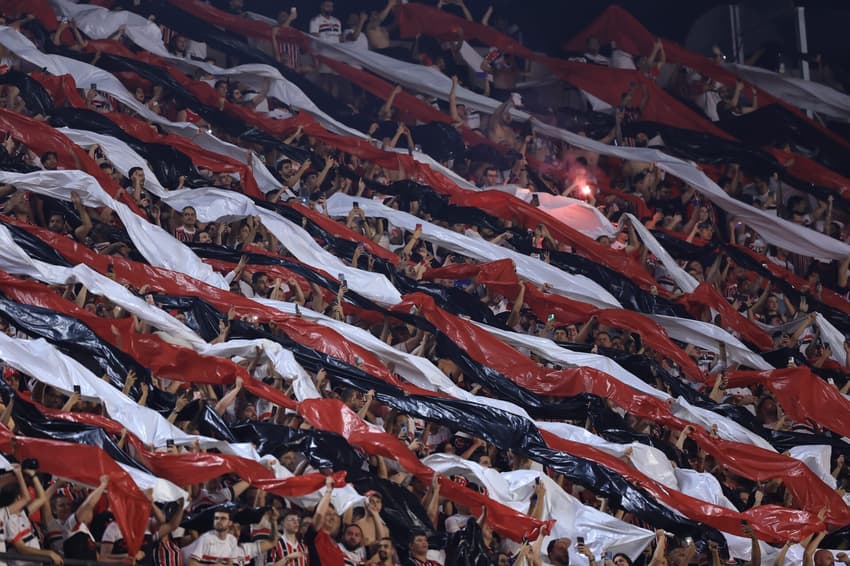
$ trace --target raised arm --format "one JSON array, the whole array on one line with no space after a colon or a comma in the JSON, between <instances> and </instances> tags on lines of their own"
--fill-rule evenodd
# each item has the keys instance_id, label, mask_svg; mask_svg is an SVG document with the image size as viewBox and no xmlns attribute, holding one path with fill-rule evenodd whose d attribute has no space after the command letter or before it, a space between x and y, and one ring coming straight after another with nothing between
<instances>
[{"instance_id":1,"label":"raised arm","mask_svg":"<svg viewBox=\"0 0 850 566\"><path fill-rule=\"evenodd\" d=\"M86 209L82 204L80 197L75 191L71 195L71 200L81 219L81 225L74 230L74 236L78 241L82 242L91 230L93 226L92 222Z\"/></svg>"},{"instance_id":2,"label":"raised arm","mask_svg":"<svg viewBox=\"0 0 850 566\"><path fill-rule=\"evenodd\" d=\"M87 524L91 522L94 514L94 509L100 500L106 489L109 483L109 475L103 475L100 479L100 483L98 487L92 491L75 512L75 516L78 523L83 524Z\"/></svg>"}]
</instances>

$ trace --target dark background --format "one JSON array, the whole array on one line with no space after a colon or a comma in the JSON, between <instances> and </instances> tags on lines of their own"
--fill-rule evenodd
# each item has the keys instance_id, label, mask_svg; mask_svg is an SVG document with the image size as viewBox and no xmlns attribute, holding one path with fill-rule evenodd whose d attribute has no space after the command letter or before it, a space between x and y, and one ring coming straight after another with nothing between
<instances>
[{"instance_id":1,"label":"dark background","mask_svg":"<svg viewBox=\"0 0 850 566\"><path fill-rule=\"evenodd\" d=\"M533 49L558 54L561 44L586 26L610 5L617 4L626 9L655 34L703 50L701 44L711 37L721 44L729 41L728 2L705 0L623 0L616 2L593 0L465 0L474 17L479 20L490 3L495 9L493 21L500 13L521 28L524 42ZM778 41L786 53L796 52L795 6L806 6L810 52L821 52L837 59L848 57L848 31L850 27L850 1L749 0L738 3L741 7L745 40L745 50L749 53L765 41ZM294 26L305 30L311 17L318 13L319 2L315 0L245 0L246 9L272 15L295 4L300 14ZM352 11L379 9L385 4L379 0L336 0L334 13L343 20ZM436 5L435 0L425 3Z\"/></svg>"}]
</instances>

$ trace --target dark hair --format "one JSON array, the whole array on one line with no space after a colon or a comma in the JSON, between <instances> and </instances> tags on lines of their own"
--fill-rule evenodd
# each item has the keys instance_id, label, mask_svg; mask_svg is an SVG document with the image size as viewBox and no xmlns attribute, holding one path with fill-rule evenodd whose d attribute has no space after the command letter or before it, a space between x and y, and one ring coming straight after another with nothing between
<instances>
[{"instance_id":1,"label":"dark hair","mask_svg":"<svg viewBox=\"0 0 850 566\"><path fill-rule=\"evenodd\" d=\"M20 496L21 492L20 488L17 482L14 482L3 487L0 491L0 507L6 507L12 504Z\"/></svg>"},{"instance_id":2,"label":"dark hair","mask_svg":"<svg viewBox=\"0 0 850 566\"><path fill-rule=\"evenodd\" d=\"M253 274L252 279L252 284L257 284L261 277L263 276L267 276L267 273L263 271L258 271Z\"/></svg>"},{"instance_id":3,"label":"dark hair","mask_svg":"<svg viewBox=\"0 0 850 566\"><path fill-rule=\"evenodd\" d=\"M223 85L227 86L228 84L229 83L225 80L219 80L215 82L214 88L218 89L217 88L221 85Z\"/></svg>"},{"instance_id":4,"label":"dark hair","mask_svg":"<svg viewBox=\"0 0 850 566\"><path fill-rule=\"evenodd\" d=\"M42 162L49 158L49 157L58 158L58 156L56 152L52 151L47 151L40 158Z\"/></svg>"},{"instance_id":5,"label":"dark hair","mask_svg":"<svg viewBox=\"0 0 850 566\"><path fill-rule=\"evenodd\" d=\"M633 561L626 555L622 553L618 553L613 556L613 559L620 557L624 558L629 566L633 566Z\"/></svg>"},{"instance_id":6,"label":"dark hair","mask_svg":"<svg viewBox=\"0 0 850 566\"><path fill-rule=\"evenodd\" d=\"M136 171L142 171L142 168L137 166L129 169L128 174L128 178L131 178Z\"/></svg>"}]
</instances>

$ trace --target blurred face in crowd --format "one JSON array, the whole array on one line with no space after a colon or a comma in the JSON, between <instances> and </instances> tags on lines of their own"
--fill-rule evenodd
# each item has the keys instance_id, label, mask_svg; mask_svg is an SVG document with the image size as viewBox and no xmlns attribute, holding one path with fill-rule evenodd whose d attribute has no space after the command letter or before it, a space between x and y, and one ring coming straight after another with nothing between
<instances>
[{"instance_id":1,"label":"blurred face in crowd","mask_svg":"<svg viewBox=\"0 0 850 566\"><path fill-rule=\"evenodd\" d=\"M554 564L558 565L565 564L569 564L569 548L571 541L565 538L561 538L556 540L548 554L550 561Z\"/></svg>"},{"instance_id":2,"label":"blurred face in crowd","mask_svg":"<svg viewBox=\"0 0 850 566\"><path fill-rule=\"evenodd\" d=\"M137 169L132 172L131 181L136 184L144 185L145 181L145 175L143 169Z\"/></svg>"},{"instance_id":3,"label":"blurred face in crowd","mask_svg":"<svg viewBox=\"0 0 850 566\"><path fill-rule=\"evenodd\" d=\"M264 296L268 293L270 285L268 276L264 274L257 278L254 284L254 290L256 294Z\"/></svg>"},{"instance_id":4,"label":"blurred face in crowd","mask_svg":"<svg viewBox=\"0 0 850 566\"><path fill-rule=\"evenodd\" d=\"M48 224L48 229L56 233L64 234L64 225L65 225L63 216L60 214L52 214L49 219Z\"/></svg>"},{"instance_id":5,"label":"blurred face in crowd","mask_svg":"<svg viewBox=\"0 0 850 566\"><path fill-rule=\"evenodd\" d=\"M44 155L42 160L42 164L46 170L54 170L58 167L58 163L56 155L52 151Z\"/></svg>"},{"instance_id":6,"label":"blurred face in crowd","mask_svg":"<svg viewBox=\"0 0 850 566\"><path fill-rule=\"evenodd\" d=\"M362 546L362 540L363 536L362 531L357 525L349 525L345 530L342 541L343 544L347 550L352 551Z\"/></svg>"},{"instance_id":7,"label":"blurred face in crowd","mask_svg":"<svg viewBox=\"0 0 850 566\"><path fill-rule=\"evenodd\" d=\"M214 530L218 533L224 533L228 532L232 525L232 522L228 513L215 512L213 520L213 526Z\"/></svg>"},{"instance_id":8,"label":"blurred face in crowd","mask_svg":"<svg viewBox=\"0 0 850 566\"><path fill-rule=\"evenodd\" d=\"M414 554L421 555L427 553L428 547L428 538L424 535L416 535L411 544L411 549Z\"/></svg>"},{"instance_id":9,"label":"blurred face in crowd","mask_svg":"<svg viewBox=\"0 0 850 566\"><path fill-rule=\"evenodd\" d=\"M185 207L182 212L182 218L183 226L187 228L195 228L197 221L197 214L194 208L190 207Z\"/></svg>"},{"instance_id":10,"label":"blurred face in crowd","mask_svg":"<svg viewBox=\"0 0 850 566\"><path fill-rule=\"evenodd\" d=\"M334 6L334 2L327 0L320 3L320 12L322 16L328 17L333 14Z\"/></svg>"},{"instance_id":11,"label":"blurred face in crowd","mask_svg":"<svg viewBox=\"0 0 850 566\"><path fill-rule=\"evenodd\" d=\"M67 497L59 495L53 498L52 503L53 513L58 520L62 522L70 516L72 509L71 501Z\"/></svg>"},{"instance_id":12,"label":"blurred face in crowd","mask_svg":"<svg viewBox=\"0 0 850 566\"><path fill-rule=\"evenodd\" d=\"M391 540L387 539L382 539L379 544L378 551L379 557L382 562L387 560L393 555L394 551L393 546Z\"/></svg>"},{"instance_id":13,"label":"blurred face in crowd","mask_svg":"<svg viewBox=\"0 0 850 566\"><path fill-rule=\"evenodd\" d=\"M288 534L295 534L299 529L300 523L300 519L298 515L294 513L289 513L284 517L283 521L283 525L284 531Z\"/></svg>"}]
</instances>

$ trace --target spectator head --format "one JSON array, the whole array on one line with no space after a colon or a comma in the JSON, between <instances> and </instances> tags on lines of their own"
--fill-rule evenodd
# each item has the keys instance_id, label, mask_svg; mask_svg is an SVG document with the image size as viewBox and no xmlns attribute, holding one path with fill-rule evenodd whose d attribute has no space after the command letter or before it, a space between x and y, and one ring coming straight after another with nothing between
<instances>
[{"instance_id":1,"label":"spectator head","mask_svg":"<svg viewBox=\"0 0 850 566\"><path fill-rule=\"evenodd\" d=\"M334 2L330 0L323 0L320 5L320 14L325 17L329 17L332 16L334 9Z\"/></svg>"},{"instance_id":2,"label":"spectator head","mask_svg":"<svg viewBox=\"0 0 850 566\"><path fill-rule=\"evenodd\" d=\"M378 544L378 548L377 552L381 563L385 563L386 561L391 560L394 554L395 554L395 550L392 539L389 537L382 537Z\"/></svg>"},{"instance_id":3,"label":"spectator head","mask_svg":"<svg viewBox=\"0 0 850 566\"><path fill-rule=\"evenodd\" d=\"M134 91L134 97L138 102L143 103L145 102L146 97L144 89L141 87L137 87Z\"/></svg>"},{"instance_id":4,"label":"spectator head","mask_svg":"<svg viewBox=\"0 0 850 566\"><path fill-rule=\"evenodd\" d=\"M411 538L410 545L411 554L416 557L423 557L427 554L428 548L428 539L426 534L421 531L416 531Z\"/></svg>"},{"instance_id":5,"label":"spectator head","mask_svg":"<svg viewBox=\"0 0 850 566\"><path fill-rule=\"evenodd\" d=\"M40 159L43 166L46 170L56 170L58 166L58 160L57 153L52 151L48 151L43 154Z\"/></svg>"},{"instance_id":6,"label":"spectator head","mask_svg":"<svg viewBox=\"0 0 850 566\"><path fill-rule=\"evenodd\" d=\"M49 230L59 234L63 234L66 232L65 227L65 221L64 216L60 213L52 213L48 220L48 226L47 226Z\"/></svg>"},{"instance_id":7,"label":"spectator head","mask_svg":"<svg viewBox=\"0 0 850 566\"><path fill-rule=\"evenodd\" d=\"M340 393L340 400L352 410L356 412L359 411L363 404L363 396L357 390L350 388L343 388Z\"/></svg>"},{"instance_id":8,"label":"spectator head","mask_svg":"<svg viewBox=\"0 0 850 566\"><path fill-rule=\"evenodd\" d=\"M487 186L499 185L502 181L500 172L494 167L490 166L484 170L483 181L484 185Z\"/></svg>"},{"instance_id":9,"label":"spectator head","mask_svg":"<svg viewBox=\"0 0 850 566\"><path fill-rule=\"evenodd\" d=\"M814 566L834 566L835 562L832 552L826 549L820 549L815 553L814 558Z\"/></svg>"},{"instance_id":10,"label":"spectator head","mask_svg":"<svg viewBox=\"0 0 850 566\"><path fill-rule=\"evenodd\" d=\"M0 506L7 507L16 501L22 494L18 482L14 482L3 486L0 490Z\"/></svg>"},{"instance_id":11,"label":"spectator head","mask_svg":"<svg viewBox=\"0 0 850 566\"><path fill-rule=\"evenodd\" d=\"M143 185L145 181L145 175L143 169L140 167L132 167L128 173L128 177L133 185L134 184L138 183L141 185Z\"/></svg>"},{"instance_id":12,"label":"spectator head","mask_svg":"<svg viewBox=\"0 0 850 566\"><path fill-rule=\"evenodd\" d=\"M780 303L779 298L775 295L772 294L767 297L765 305L767 313L772 313L778 312L779 305Z\"/></svg>"},{"instance_id":13,"label":"spectator head","mask_svg":"<svg viewBox=\"0 0 850 566\"><path fill-rule=\"evenodd\" d=\"M187 206L181 211L182 217L182 223L185 228L194 228L197 223L197 214L195 209L191 206Z\"/></svg>"},{"instance_id":14,"label":"spectator head","mask_svg":"<svg viewBox=\"0 0 850 566\"><path fill-rule=\"evenodd\" d=\"M366 493L368 500L368 506L378 512L382 509L383 502L382 501L382 496L378 491L371 490Z\"/></svg>"},{"instance_id":15,"label":"spectator head","mask_svg":"<svg viewBox=\"0 0 850 566\"><path fill-rule=\"evenodd\" d=\"M280 175L286 177L292 175L293 171L293 163L291 159L282 159L277 166L277 170Z\"/></svg>"},{"instance_id":16,"label":"spectator head","mask_svg":"<svg viewBox=\"0 0 850 566\"><path fill-rule=\"evenodd\" d=\"M315 169L311 169L307 171L302 179L302 183L309 189L312 190L317 187L318 181L318 173Z\"/></svg>"},{"instance_id":17,"label":"spectator head","mask_svg":"<svg viewBox=\"0 0 850 566\"><path fill-rule=\"evenodd\" d=\"M216 92L219 97L226 97L228 89L228 82L225 80L219 80L215 82L214 88Z\"/></svg>"},{"instance_id":18,"label":"spectator head","mask_svg":"<svg viewBox=\"0 0 850 566\"><path fill-rule=\"evenodd\" d=\"M553 340L557 342L567 342L569 339L568 330L567 332L568 326L562 326L557 328L556 328L553 334Z\"/></svg>"},{"instance_id":19,"label":"spectator head","mask_svg":"<svg viewBox=\"0 0 850 566\"><path fill-rule=\"evenodd\" d=\"M705 240L709 240L713 239L714 235L714 225L710 222L699 222L697 229L697 236Z\"/></svg>"},{"instance_id":20,"label":"spectator head","mask_svg":"<svg viewBox=\"0 0 850 566\"><path fill-rule=\"evenodd\" d=\"M252 275L252 287L255 294L264 297L268 295L270 289L269 278L265 272L257 271Z\"/></svg>"},{"instance_id":21,"label":"spectator head","mask_svg":"<svg viewBox=\"0 0 850 566\"><path fill-rule=\"evenodd\" d=\"M632 566L633 564L632 560L626 555L621 553L619 553L613 556L613 562L615 566Z\"/></svg>"},{"instance_id":22,"label":"spectator head","mask_svg":"<svg viewBox=\"0 0 850 566\"><path fill-rule=\"evenodd\" d=\"M52 498L50 503L53 514L60 522L64 523L65 519L67 519L73 511L72 501L64 495L59 494Z\"/></svg>"},{"instance_id":23,"label":"spectator head","mask_svg":"<svg viewBox=\"0 0 850 566\"><path fill-rule=\"evenodd\" d=\"M176 35L172 37L169 43L169 51L174 54L181 55L185 55L187 48L187 41L185 37L181 35Z\"/></svg>"},{"instance_id":24,"label":"spectator head","mask_svg":"<svg viewBox=\"0 0 850 566\"><path fill-rule=\"evenodd\" d=\"M214 512L213 521L213 530L220 534L228 532L232 525L232 512L228 509L219 509Z\"/></svg>"},{"instance_id":25,"label":"spectator head","mask_svg":"<svg viewBox=\"0 0 850 566\"><path fill-rule=\"evenodd\" d=\"M764 425L769 425L778 422L778 412L776 403L771 397L764 397L759 402L756 409L756 417L758 421Z\"/></svg>"},{"instance_id":26,"label":"spectator head","mask_svg":"<svg viewBox=\"0 0 850 566\"><path fill-rule=\"evenodd\" d=\"M339 514L332 508L326 513L326 514L322 529L329 534L332 538L336 538L339 534L342 522Z\"/></svg>"},{"instance_id":27,"label":"spectator head","mask_svg":"<svg viewBox=\"0 0 850 566\"><path fill-rule=\"evenodd\" d=\"M257 416L256 405L252 402L247 402L244 406L240 412L240 416L242 420L251 421L257 421Z\"/></svg>"},{"instance_id":28,"label":"spectator head","mask_svg":"<svg viewBox=\"0 0 850 566\"><path fill-rule=\"evenodd\" d=\"M212 238L209 232L205 231L203 231L198 234L198 240L197 238L198 243L203 244L212 244L213 242Z\"/></svg>"},{"instance_id":29,"label":"spectator head","mask_svg":"<svg viewBox=\"0 0 850 566\"><path fill-rule=\"evenodd\" d=\"M298 532L301 522L301 518L298 512L292 510L288 510L283 513L282 521L284 532L288 534L295 534Z\"/></svg>"},{"instance_id":30,"label":"spectator head","mask_svg":"<svg viewBox=\"0 0 850 566\"><path fill-rule=\"evenodd\" d=\"M570 562L569 549L571 545L571 539L564 537L566 538L560 538L550 541L547 547L547 553L549 560L553 566L569 566Z\"/></svg>"},{"instance_id":31,"label":"spectator head","mask_svg":"<svg viewBox=\"0 0 850 566\"><path fill-rule=\"evenodd\" d=\"M363 535L362 529L357 524L350 524L344 530L342 538L342 545L349 551L354 551L361 547L362 547Z\"/></svg>"},{"instance_id":32,"label":"spectator head","mask_svg":"<svg viewBox=\"0 0 850 566\"><path fill-rule=\"evenodd\" d=\"M597 347L608 348L612 348L612 343L610 335L606 332L602 331L597 334L594 343Z\"/></svg>"},{"instance_id":33,"label":"spectator head","mask_svg":"<svg viewBox=\"0 0 850 566\"><path fill-rule=\"evenodd\" d=\"M234 102L238 102L242 100L243 94L241 87L238 84L233 86L233 87L230 91L229 96L230 100Z\"/></svg>"}]
</instances>

